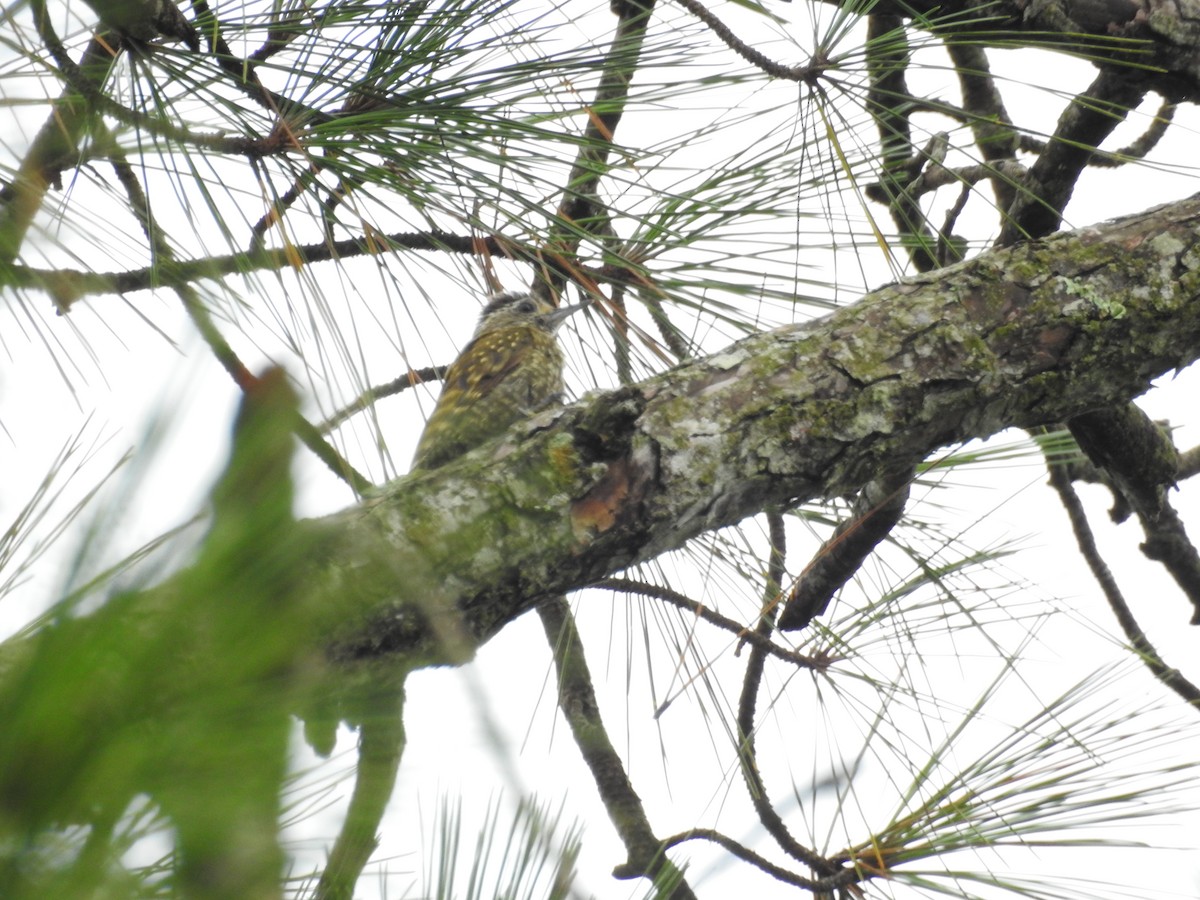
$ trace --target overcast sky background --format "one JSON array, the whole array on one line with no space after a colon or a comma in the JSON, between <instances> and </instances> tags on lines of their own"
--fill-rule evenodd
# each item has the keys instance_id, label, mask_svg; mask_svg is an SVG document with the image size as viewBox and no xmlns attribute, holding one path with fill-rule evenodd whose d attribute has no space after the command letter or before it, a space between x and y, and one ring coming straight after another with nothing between
<instances>
[{"instance_id":1,"label":"overcast sky background","mask_svg":"<svg viewBox=\"0 0 1200 900\"><path fill-rule=\"evenodd\" d=\"M78 436L83 469L63 498L63 509L132 447L135 459L113 478L93 510L0 602L0 636L12 634L102 560L113 562L199 511L223 460L237 393L169 295L91 298L63 317L5 300L0 322L0 457L8 475L0 485L0 522L11 522L62 447ZM359 897L416 895L438 807L444 797L463 799L468 823L478 822L489 799L531 793L566 803L566 814L586 824L580 888L603 899L643 896L644 888L607 877L623 856L567 730L553 713L552 665L539 622L528 615L486 646L472 666L419 672L409 679L406 713L409 740L381 851L389 878L363 877ZM622 648L641 642L639 615L628 598L592 592L575 598L604 715L618 748L628 751L632 778L660 835L705 823L747 841L755 832L728 740L700 713L695 696L677 683L656 683L657 694L680 698L656 723L644 661ZM1038 683L1006 686L1005 704L988 710L999 721L1020 721L1042 696L1122 657L1111 616L1066 534L1065 515L1049 493L1040 461L1028 459L950 475L954 483L979 482L951 497L930 493L929 504L950 502L944 521L973 547L1021 537L1024 551L1010 561L1032 592L1069 601L1076 614L1045 625L1031 653ZM1067 216L1072 225L1084 225L1196 192L1197 117L1187 108L1154 156L1168 168L1085 175ZM1186 626L1191 609L1161 572L1138 558L1133 523L1101 529L1101 540L1149 636L1169 662L1200 680L1200 630ZM1103 882L1129 880L1150 896L1200 897L1199 815L1192 811L1163 831L1136 831L1116 823L1126 837L1181 846L1179 851L1076 850L1069 865ZM802 711L814 685L801 673L774 694L787 709L763 725L780 731L789 756L782 766L800 785L827 772L825 754L839 742ZM795 897L724 854L689 844L690 874L702 896ZM992 61L1001 75L1071 92L1086 84L1090 69L1060 56L995 52ZM1197 421L1175 422L1181 414L1196 414L1200 385L1192 372L1149 394L1143 405L1152 416L1172 418L1181 449L1200 443ZM302 452L296 460L300 515L319 516L352 503L348 490ZM292 832L300 867L320 864L352 780L335 781L329 809L298 824ZM414 410L430 397L413 395L380 403L390 454L403 468L416 438ZM447 362L473 329L479 298L463 297L456 310L428 328L436 359ZM972 657L948 643L944 659L922 660L925 672L958 701ZM1134 708L1173 701L1130 662L1118 693ZM334 758L308 776L313 783L353 769L353 735L343 730ZM733 649L724 636L701 633L705 654L734 673ZM1188 485L1175 497L1181 514L1200 532L1200 505ZM891 280L889 270L877 253L862 260L868 287ZM1039 90L1028 90L1009 104L1043 103L1048 131L1058 113ZM1080 487L1098 526L1109 500L1102 490ZM1181 730L1180 754L1194 759L1198 729ZM1036 852L1020 863L1033 872L1062 863ZM656 674L670 671L670 648L657 648ZM297 767L317 765L297 735ZM1142 130L1144 118L1110 142L1117 147ZM583 367L586 349L568 339L573 365ZM0 149L18 159L24 140L9 139ZM36 110L24 120L26 138L40 123ZM392 341L367 327L361 340ZM74 568L83 541L88 542L87 561ZM806 559L800 546L789 559L797 567ZM840 837L821 832L833 850Z\"/></svg>"}]
</instances>

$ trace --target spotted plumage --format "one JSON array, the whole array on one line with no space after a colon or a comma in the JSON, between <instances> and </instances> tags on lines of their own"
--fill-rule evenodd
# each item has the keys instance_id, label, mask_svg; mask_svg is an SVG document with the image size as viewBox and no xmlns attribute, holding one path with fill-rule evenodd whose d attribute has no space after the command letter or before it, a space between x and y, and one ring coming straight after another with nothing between
<instances>
[{"instance_id":1,"label":"spotted plumage","mask_svg":"<svg viewBox=\"0 0 1200 900\"><path fill-rule=\"evenodd\" d=\"M562 393L564 357L555 336L560 323L583 304L557 309L530 294L510 293L494 297L484 309L472 339L448 369L437 404L422 433L413 462L413 468L433 469L498 435L523 418L537 411Z\"/></svg>"}]
</instances>

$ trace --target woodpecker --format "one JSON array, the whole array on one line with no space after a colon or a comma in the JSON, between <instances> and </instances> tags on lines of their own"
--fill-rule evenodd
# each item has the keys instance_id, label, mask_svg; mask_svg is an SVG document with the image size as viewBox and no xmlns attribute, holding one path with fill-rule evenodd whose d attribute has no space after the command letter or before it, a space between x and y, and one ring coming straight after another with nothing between
<instances>
[{"instance_id":1,"label":"woodpecker","mask_svg":"<svg viewBox=\"0 0 1200 900\"><path fill-rule=\"evenodd\" d=\"M562 394L564 357L554 334L565 319L588 303L558 308L528 293L511 292L494 296L483 310L473 337L447 370L441 394L419 440L413 463L413 469L434 469L507 430L513 424L553 402Z\"/></svg>"}]
</instances>

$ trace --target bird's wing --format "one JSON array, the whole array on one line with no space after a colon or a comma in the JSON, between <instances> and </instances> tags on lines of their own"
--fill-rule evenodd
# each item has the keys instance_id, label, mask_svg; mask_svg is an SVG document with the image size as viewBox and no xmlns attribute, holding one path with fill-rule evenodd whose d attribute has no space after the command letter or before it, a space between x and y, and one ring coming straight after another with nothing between
<instances>
[{"instance_id":1,"label":"bird's wing","mask_svg":"<svg viewBox=\"0 0 1200 900\"><path fill-rule=\"evenodd\" d=\"M482 335L471 342L452 365L447 373L443 388L443 392L462 392L462 399L470 401L486 395L492 391L511 374L528 358L540 336L533 328L507 328L500 331Z\"/></svg>"}]
</instances>

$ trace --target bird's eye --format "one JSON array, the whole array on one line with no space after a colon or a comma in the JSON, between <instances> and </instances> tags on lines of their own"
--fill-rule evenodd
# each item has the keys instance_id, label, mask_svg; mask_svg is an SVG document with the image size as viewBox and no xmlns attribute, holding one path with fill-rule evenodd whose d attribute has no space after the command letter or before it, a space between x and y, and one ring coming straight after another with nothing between
<instances>
[{"instance_id":1,"label":"bird's eye","mask_svg":"<svg viewBox=\"0 0 1200 900\"><path fill-rule=\"evenodd\" d=\"M535 312L537 308L532 299L524 299L517 305L517 310L522 313L531 313Z\"/></svg>"}]
</instances>

